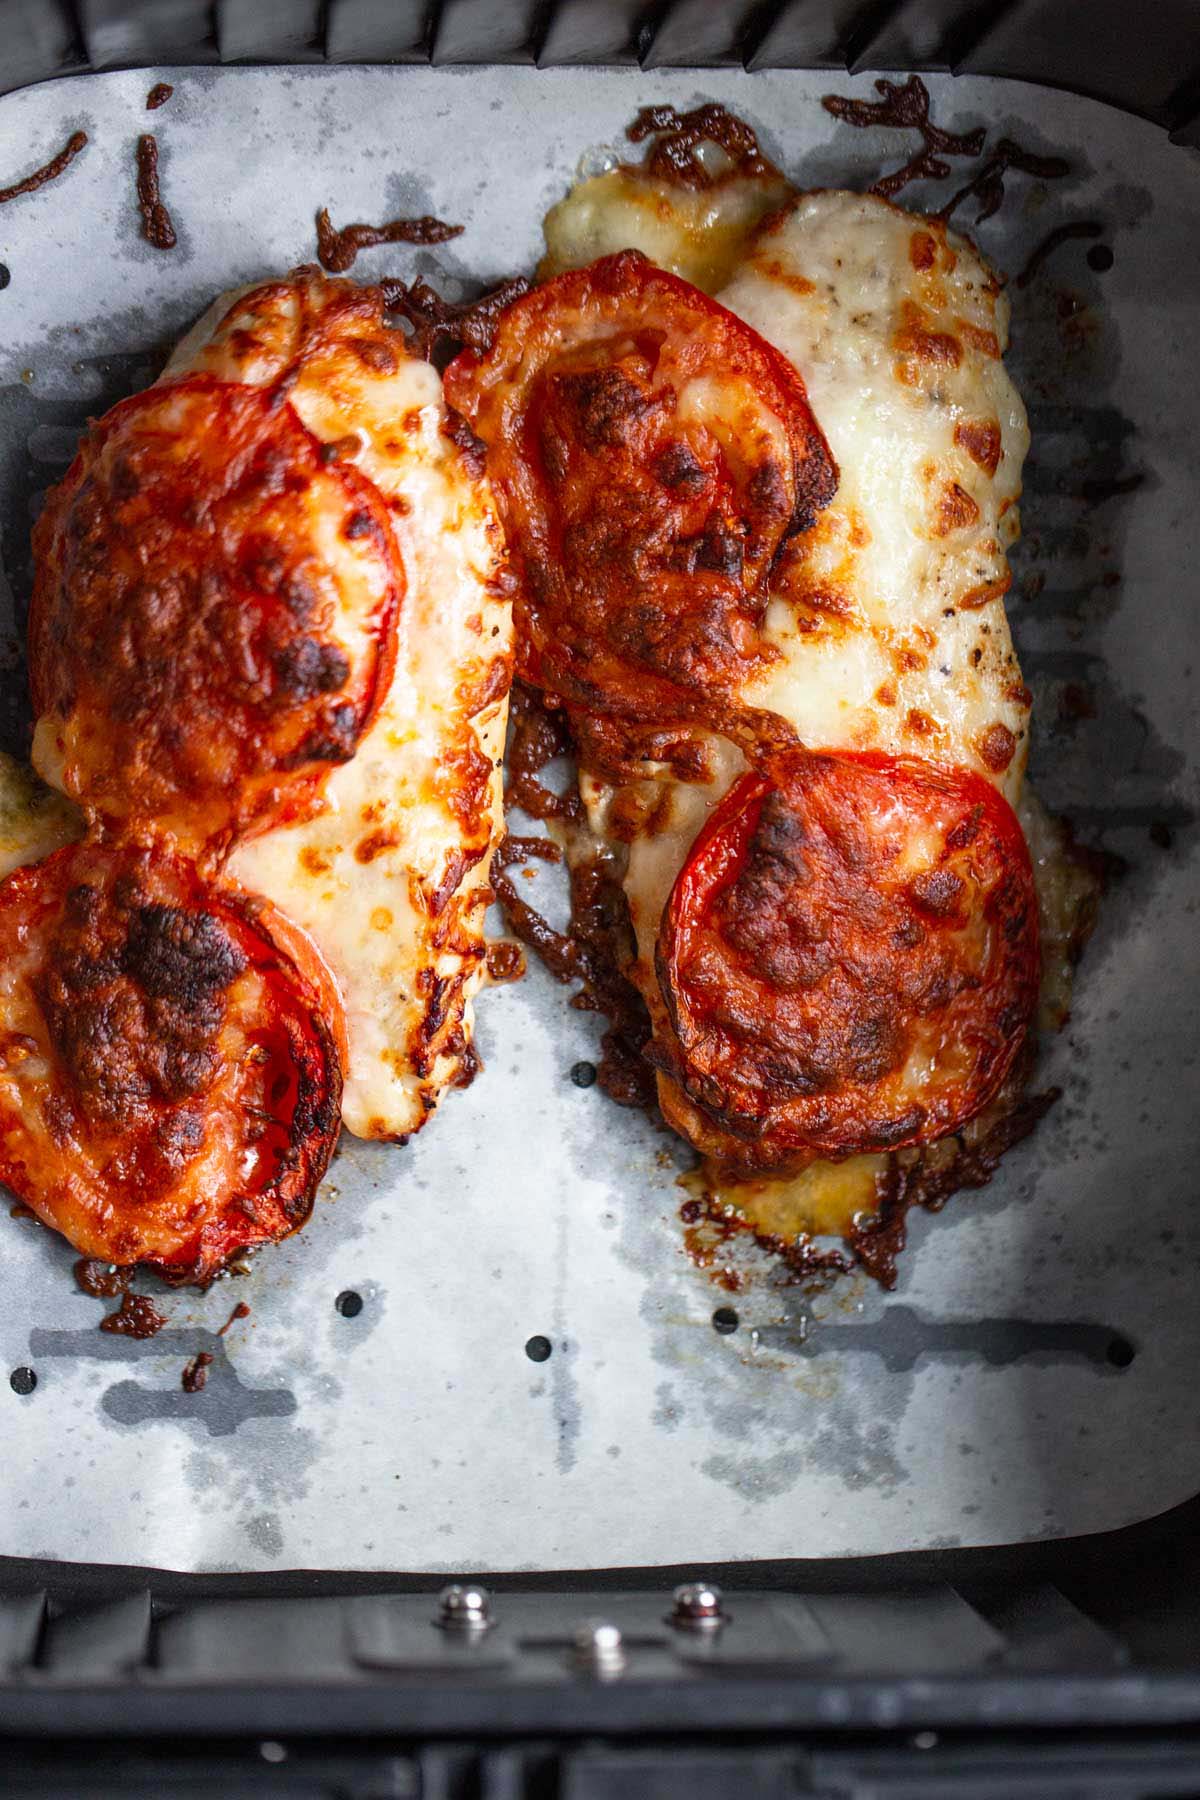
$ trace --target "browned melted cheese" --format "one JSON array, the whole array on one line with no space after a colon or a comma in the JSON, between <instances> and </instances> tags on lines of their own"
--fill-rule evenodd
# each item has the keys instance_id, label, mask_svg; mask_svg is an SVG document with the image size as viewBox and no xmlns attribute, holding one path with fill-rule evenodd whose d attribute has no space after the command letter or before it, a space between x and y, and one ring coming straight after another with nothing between
<instances>
[{"instance_id":1,"label":"browned melted cheese","mask_svg":"<svg viewBox=\"0 0 1200 1800\"><path fill-rule=\"evenodd\" d=\"M748 235L743 220L766 215L761 178L724 190L693 192L643 173L620 169L578 187L547 216L547 268L562 269L605 250L632 244L711 291L795 361L841 473L836 500L784 554L765 623L775 652L746 695L792 722L809 744L925 755L971 766L1016 801L1024 769L1029 705L1002 606L1028 434L1023 407L1002 366L1008 307L995 277L971 246L945 227L866 195L826 193L800 196ZM908 1203L939 1204L956 1187L986 1181L1006 1145L1032 1127L1042 1105L1024 1100L1016 1076L959 1137L922 1150L818 1162L790 1178L732 1181L710 1164L689 1178L694 1231L749 1230L780 1253L818 1238L844 1238L888 1249L877 1269L886 1276ZM733 743L694 732L618 779L585 771L580 784L599 841L619 847L639 952L631 971L657 1021L662 1007L652 959L664 905L690 843L746 763ZM1042 1024L1058 1026L1067 1014L1072 966L1095 914L1099 873L1030 797L1020 808L1037 882L1043 951ZM667 1120L703 1147L705 1123L669 1080L659 1080ZM798 1273L818 1267L806 1252L795 1254ZM585 741L580 761L597 765Z\"/></svg>"},{"instance_id":2,"label":"browned melted cheese","mask_svg":"<svg viewBox=\"0 0 1200 1800\"><path fill-rule=\"evenodd\" d=\"M34 747L37 767L111 828L157 832L279 909L323 960L344 1006L347 1052L343 1121L360 1136L397 1139L419 1128L448 1086L470 1077L472 998L484 978L489 861L501 829L500 773L511 662L511 610L503 588L503 544L485 481L456 441L436 371L384 322L382 293L308 271L220 300L181 345L159 384L102 421L40 524L40 601L32 651L41 715Z\"/></svg>"}]
</instances>

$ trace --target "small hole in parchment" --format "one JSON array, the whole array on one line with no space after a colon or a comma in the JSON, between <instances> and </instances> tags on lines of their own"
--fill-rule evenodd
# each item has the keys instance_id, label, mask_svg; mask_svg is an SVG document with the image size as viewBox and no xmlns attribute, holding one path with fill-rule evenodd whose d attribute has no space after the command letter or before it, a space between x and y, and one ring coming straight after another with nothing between
<instances>
[{"instance_id":1,"label":"small hole in parchment","mask_svg":"<svg viewBox=\"0 0 1200 1800\"><path fill-rule=\"evenodd\" d=\"M578 1088L585 1089L595 1084L597 1077L597 1071L595 1065L588 1061L582 1060L573 1065L570 1071L571 1082Z\"/></svg>"},{"instance_id":2,"label":"small hole in parchment","mask_svg":"<svg viewBox=\"0 0 1200 1800\"><path fill-rule=\"evenodd\" d=\"M362 1312L364 1304L362 1296L354 1290L345 1290L336 1297L335 1308L340 1315L345 1318L355 1318Z\"/></svg>"},{"instance_id":3,"label":"small hole in parchment","mask_svg":"<svg viewBox=\"0 0 1200 1800\"><path fill-rule=\"evenodd\" d=\"M529 1338L525 1345L525 1354L532 1362L541 1363L549 1359L552 1353L552 1346L549 1339L541 1335L536 1335Z\"/></svg>"},{"instance_id":4,"label":"small hole in parchment","mask_svg":"<svg viewBox=\"0 0 1200 1800\"><path fill-rule=\"evenodd\" d=\"M26 1366L21 1366L14 1369L10 1375L10 1385L14 1392L21 1396L29 1396L37 1386L38 1378L36 1373L33 1369Z\"/></svg>"},{"instance_id":5,"label":"small hole in parchment","mask_svg":"<svg viewBox=\"0 0 1200 1800\"><path fill-rule=\"evenodd\" d=\"M1112 268L1115 260L1113 251L1109 246L1102 244L1096 244L1088 250L1086 259L1090 268L1098 272L1106 272Z\"/></svg>"},{"instance_id":6,"label":"small hole in parchment","mask_svg":"<svg viewBox=\"0 0 1200 1800\"><path fill-rule=\"evenodd\" d=\"M731 1307L723 1306L716 1309L712 1316L712 1323L714 1330L723 1335L731 1334L737 1330L740 1322L738 1313Z\"/></svg>"},{"instance_id":7,"label":"small hole in parchment","mask_svg":"<svg viewBox=\"0 0 1200 1800\"><path fill-rule=\"evenodd\" d=\"M1120 1369L1128 1368L1135 1359L1136 1352L1134 1346L1124 1337L1114 1335L1107 1347L1106 1354L1108 1362L1113 1366Z\"/></svg>"}]
</instances>

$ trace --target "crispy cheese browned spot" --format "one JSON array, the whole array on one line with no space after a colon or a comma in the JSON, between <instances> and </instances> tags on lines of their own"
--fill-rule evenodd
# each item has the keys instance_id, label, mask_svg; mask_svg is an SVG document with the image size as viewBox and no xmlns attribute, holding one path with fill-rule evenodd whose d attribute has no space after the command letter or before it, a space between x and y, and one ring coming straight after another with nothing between
<instances>
[{"instance_id":1,"label":"crispy cheese browned spot","mask_svg":"<svg viewBox=\"0 0 1200 1800\"><path fill-rule=\"evenodd\" d=\"M233 888L274 901L298 944L317 955L345 1016L344 1122L366 1136L403 1137L419 1127L470 1061L471 1000L484 975L488 865L502 819L499 773L511 662L511 615L502 538L479 467L454 443L437 373L387 321L383 291L331 280L312 269L221 299L181 345L159 384L102 420L42 519L31 650L40 717L34 755L46 778L76 794L98 829L160 839L195 856Z\"/></svg>"}]
</instances>

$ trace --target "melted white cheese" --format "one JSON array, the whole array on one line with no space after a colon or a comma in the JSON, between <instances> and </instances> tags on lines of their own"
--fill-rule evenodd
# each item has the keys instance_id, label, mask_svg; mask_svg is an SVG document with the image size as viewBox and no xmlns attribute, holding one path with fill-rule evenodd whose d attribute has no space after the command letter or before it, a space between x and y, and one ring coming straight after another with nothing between
<instances>
[{"instance_id":1,"label":"melted white cheese","mask_svg":"<svg viewBox=\"0 0 1200 1800\"><path fill-rule=\"evenodd\" d=\"M751 177L727 172L711 186L689 189L656 177L638 167L622 166L584 181L546 214L543 227L547 249L538 273L542 280L623 249L637 249L659 266L712 294L730 278L742 256L749 233L768 212L782 204L793 190L775 170ZM728 171L728 157L717 156L715 173L721 174L721 162Z\"/></svg>"},{"instance_id":2,"label":"melted white cheese","mask_svg":"<svg viewBox=\"0 0 1200 1800\"><path fill-rule=\"evenodd\" d=\"M1016 800L1026 753L1029 701L1014 654L1002 597L1010 579L1005 552L1019 532L1017 502L1029 436L1024 407L999 358L1007 343L1008 307L992 272L964 239L870 195L823 192L801 196L789 212L765 226L721 300L785 353L799 370L840 472L838 492L813 531L794 541L774 586L766 627L779 655L747 698L786 717L812 747L878 748L975 768Z\"/></svg>"},{"instance_id":3,"label":"melted white cheese","mask_svg":"<svg viewBox=\"0 0 1200 1800\"><path fill-rule=\"evenodd\" d=\"M31 770L6 753L0 753L0 881L17 868L40 861L65 844L83 836L83 821L75 807L64 795L44 785Z\"/></svg>"},{"instance_id":4,"label":"melted white cheese","mask_svg":"<svg viewBox=\"0 0 1200 1800\"><path fill-rule=\"evenodd\" d=\"M326 443L356 437L343 453L369 475L390 504L407 577L393 681L353 760L331 772L316 816L240 844L228 861L228 876L266 897L306 931L330 968L344 999L349 1050L342 1115L349 1130L366 1137L401 1137L417 1130L463 1065L472 1026L472 999L484 975L483 917L491 852L502 828L501 762L512 613L493 585L503 555L500 532L485 485L470 475L440 426L446 421L439 377L430 365L408 354L402 335L351 317L309 347L288 397L305 424ZM313 277L225 298L183 343L164 379L201 369L226 379L263 383L276 379L295 353L303 293L306 328L327 297L349 287ZM483 784L475 817L464 805L473 773ZM393 369L372 366L375 343L395 353ZM479 704L491 681L500 696Z\"/></svg>"}]
</instances>

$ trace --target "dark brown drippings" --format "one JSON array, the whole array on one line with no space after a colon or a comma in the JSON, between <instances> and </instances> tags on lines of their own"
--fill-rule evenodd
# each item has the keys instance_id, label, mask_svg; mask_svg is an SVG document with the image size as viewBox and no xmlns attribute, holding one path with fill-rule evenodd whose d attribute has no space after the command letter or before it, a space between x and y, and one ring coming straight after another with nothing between
<instances>
[{"instance_id":1,"label":"dark brown drippings","mask_svg":"<svg viewBox=\"0 0 1200 1800\"><path fill-rule=\"evenodd\" d=\"M463 346L483 352L491 347L500 314L515 300L529 291L532 284L523 276L513 276L474 301L462 303L446 302L423 278L408 284L396 278L384 278L380 283L385 309L404 318L414 329L412 342L418 354L428 360L448 361Z\"/></svg>"},{"instance_id":2,"label":"dark brown drippings","mask_svg":"<svg viewBox=\"0 0 1200 1800\"><path fill-rule=\"evenodd\" d=\"M833 95L823 96L822 105L836 118L855 127L880 126L915 129L921 133L922 146L904 166L877 179L867 191L890 201L915 179L944 180L952 171L945 157L980 155L987 135L983 126L966 133L947 133L929 120L930 95L921 78L914 74L901 86L880 77L874 87L885 97L877 103ZM1062 178L1071 168L1064 158L1035 155L1007 137L1000 140L967 183L930 217L947 224L959 206L974 195L981 205L974 222L980 225L996 213L1004 199L1004 176L1013 169L1042 180ZM1100 227L1083 221L1077 226L1060 227L1035 251L1018 282L1023 287L1043 258L1064 238L1098 235Z\"/></svg>"},{"instance_id":3,"label":"dark brown drippings","mask_svg":"<svg viewBox=\"0 0 1200 1800\"><path fill-rule=\"evenodd\" d=\"M977 225L983 223L997 212L1004 199L1004 177L1011 168L1042 180L1063 178L1070 172L1070 164L1063 158L1039 156L1024 150L1011 139L1003 138L969 182L961 189L933 216L944 222L949 222L959 205L972 196L978 197L981 206L973 222Z\"/></svg>"},{"instance_id":4,"label":"dark brown drippings","mask_svg":"<svg viewBox=\"0 0 1200 1800\"><path fill-rule=\"evenodd\" d=\"M837 119L856 127L884 127L918 130L923 145L902 168L880 177L867 191L890 200L915 179L943 180L952 172L944 157L974 157L982 151L987 131L982 126L966 133L952 133L939 128L929 118L930 95L921 78L914 74L901 86L880 77L874 86L883 97L878 103L828 94L822 98L823 107Z\"/></svg>"},{"instance_id":5,"label":"dark brown drippings","mask_svg":"<svg viewBox=\"0 0 1200 1800\"><path fill-rule=\"evenodd\" d=\"M0 205L38 190L61 175L71 162L87 144L88 138L86 132L78 131L71 135L63 149L48 163L27 177L8 187L0 189Z\"/></svg>"},{"instance_id":6,"label":"dark brown drippings","mask_svg":"<svg viewBox=\"0 0 1200 1800\"><path fill-rule=\"evenodd\" d=\"M685 1249L694 1266L703 1271L712 1283L730 1293L740 1292L745 1285L745 1274L725 1257L727 1246L743 1238L746 1228L739 1218L720 1213L715 1207L708 1208L702 1200L690 1199L679 1208L679 1217L685 1228L684 1237Z\"/></svg>"},{"instance_id":7,"label":"dark brown drippings","mask_svg":"<svg viewBox=\"0 0 1200 1800\"><path fill-rule=\"evenodd\" d=\"M690 1198L678 1209L684 1228L684 1245L690 1260L718 1286L729 1292L739 1291L745 1284L745 1275L727 1256L730 1245L750 1242L772 1258L780 1286L805 1285L815 1289L853 1271L857 1262L849 1249L823 1248L809 1238L793 1240L755 1230L751 1224L724 1204L708 1198Z\"/></svg>"},{"instance_id":8,"label":"dark brown drippings","mask_svg":"<svg viewBox=\"0 0 1200 1800\"><path fill-rule=\"evenodd\" d=\"M488 944L486 954L486 967L489 980L496 984L510 982L522 978L526 971L526 962L521 946L511 940L503 939Z\"/></svg>"},{"instance_id":9,"label":"dark brown drippings","mask_svg":"<svg viewBox=\"0 0 1200 1800\"><path fill-rule=\"evenodd\" d=\"M162 107L170 98L175 90L170 84L159 82L148 93L146 103L146 110L156 110Z\"/></svg>"},{"instance_id":10,"label":"dark brown drippings","mask_svg":"<svg viewBox=\"0 0 1200 1800\"><path fill-rule=\"evenodd\" d=\"M987 1186L1007 1151L1030 1134L1061 1094L1059 1089L1050 1089L1042 1094L1019 1096L978 1142L968 1143L964 1138L891 1157L877 1216L853 1227L848 1241L856 1263L887 1290L895 1286L896 1262L906 1243L907 1215L914 1205L937 1213L956 1192Z\"/></svg>"},{"instance_id":11,"label":"dark brown drippings","mask_svg":"<svg viewBox=\"0 0 1200 1800\"><path fill-rule=\"evenodd\" d=\"M547 838L522 837L509 834L503 841L494 856L491 873L491 884L508 927L520 941L536 952L543 963L559 981L568 982L580 975L576 952L569 938L554 930L537 911L522 898L507 871L510 867L527 865L533 859L556 863L562 862L562 853L557 844Z\"/></svg>"},{"instance_id":12,"label":"dark brown drippings","mask_svg":"<svg viewBox=\"0 0 1200 1800\"><path fill-rule=\"evenodd\" d=\"M1007 1100L981 1135L966 1135L891 1154L877 1185L876 1212L852 1223L843 1247L824 1247L808 1236L792 1240L757 1230L719 1200L692 1197L680 1209L689 1256L721 1286L730 1287L721 1253L732 1239L748 1240L773 1259L780 1284L819 1288L858 1269L889 1291L895 1285L897 1260L905 1247L908 1214L915 1205L937 1213L956 1192L986 1186L1009 1149L1029 1135L1059 1096L1058 1088L1031 1097L1020 1093L1027 1071L1010 1080Z\"/></svg>"},{"instance_id":13,"label":"dark brown drippings","mask_svg":"<svg viewBox=\"0 0 1200 1800\"><path fill-rule=\"evenodd\" d=\"M639 991L623 972L633 960L636 945L625 892L613 858L601 852L573 864L570 871L570 935L582 954L585 986L571 1004L603 1014L609 1022L602 1043L597 1083L617 1103L646 1110L656 1107L657 1084L655 1073L642 1054L651 1032L649 1014Z\"/></svg>"},{"instance_id":14,"label":"dark brown drippings","mask_svg":"<svg viewBox=\"0 0 1200 1800\"><path fill-rule=\"evenodd\" d=\"M773 167L762 154L754 131L747 123L719 104L707 103L682 114L672 105L643 106L625 134L635 144L652 137L656 139L644 166L649 173L689 189L704 189L733 176L752 177L774 172ZM724 151L733 167L716 175L708 169L697 151L706 142Z\"/></svg>"},{"instance_id":15,"label":"dark brown drippings","mask_svg":"<svg viewBox=\"0 0 1200 1800\"><path fill-rule=\"evenodd\" d=\"M456 1070L451 1078L451 1084L455 1089L463 1090L471 1086L483 1067L482 1059L473 1044L467 1044L461 1052Z\"/></svg>"},{"instance_id":16,"label":"dark brown drippings","mask_svg":"<svg viewBox=\"0 0 1200 1800\"><path fill-rule=\"evenodd\" d=\"M92 1258L81 1258L74 1265L73 1273L76 1283L80 1290L91 1297L108 1298L127 1293L134 1271L128 1267L114 1267L101 1260Z\"/></svg>"},{"instance_id":17,"label":"dark brown drippings","mask_svg":"<svg viewBox=\"0 0 1200 1800\"><path fill-rule=\"evenodd\" d=\"M249 1316L251 1309L248 1303L239 1300L235 1305L226 1321L219 1329L217 1336L224 1336L234 1323Z\"/></svg>"},{"instance_id":18,"label":"dark brown drippings","mask_svg":"<svg viewBox=\"0 0 1200 1800\"><path fill-rule=\"evenodd\" d=\"M518 681L511 689L507 759L507 801L536 820L558 819L569 822L579 820L582 811L577 788L573 781L559 794L538 779L540 772L557 759L571 756L574 747L563 714L547 710L532 691Z\"/></svg>"},{"instance_id":19,"label":"dark brown drippings","mask_svg":"<svg viewBox=\"0 0 1200 1800\"><path fill-rule=\"evenodd\" d=\"M532 854L556 862L561 855L548 839L508 838L498 854L491 881L509 929L539 957L545 967L561 982L579 981L580 987L570 1002L577 1009L602 1013L608 1020L598 1072L598 1083L617 1103L643 1108L654 1105L656 1078L641 1052L650 1035L649 1018L639 992L622 972L633 955L632 934L624 892L612 858L602 851L572 862L569 871L571 911L567 934L557 932L520 894L504 870L514 862L524 863Z\"/></svg>"},{"instance_id":20,"label":"dark brown drippings","mask_svg":"<svg viewBox=\"0 0 1200 1800\"><path fill-rule=\"evenodd\" d=\"M206 1385L208 1370L214 1360L213 1354L206 1352L199 1352L184 1367L181 1377L181 1386L186 1393L193 1394L203 1391Z\"/></svg>"},{"instance_id":21,"label":"dark brown drippings","mask_svg":"<svg viewBox=\"0 0 1200 1800\"><path fill-rule=\"evenodd\" d=\"M167 1317L161 1313L148 1296L124 1292L119 1310L104 1317L100 1322L99 1328L105 1332L132 1337L139 1340L151 1338L168 1323Z\"/></svg>"},{"instance_id":22,"label":"dark brown drippings","mask_svg":"<svg viewBox=\"0 0 1200 1800\"><path fill-rule=\"evenodd\" d=\"M1015 281L1016 287L1023 289L1028 285L1047 258L1063 243L1078 239L1095 239L1103 234L1104 226L1097 220L1083 220L1063 224L1050 231L1033 250Z\"/></svg>"},{"instance_id":23,"label":"dark brown drippings","mask_svg":"<svg viewBox=\"0 0 1200 1800\"><path fill-rule=\"evenodd\" d=\"M361 250L386 244L403 243L418 245L441 244L462 234L463 225L451 225L430 215L390 221L379 226L357 223L334 229L327 208L321 208L317 215L317 234L318 256L321 266L331 273L343 273L351 268Z\"/></svg>"},{"instance_id":24,"label":"dark brown drippings","mask_svg":"<svg viewBox=\"0 0 1200 1800\"><path fill-rule=\"evenodd\" d=\"M36 1219L37 1215L30 1208L19 1201L9 1207L9 1216L14 1219L21 1219L25 1218Z\"/></svg>"},{"instance_id":25,"label":"dark brown drippings","mask_svg":"<svg viewBox=\"0 0 1200 1800\"><path fill-rule=\"evenodd\" d=\"M581 983L570 1004L580 1009L602 1013L607 1019L597 1082L617 1103L644 1108L653 1108L657 1081L642 1052L650 1034L650 1020L640 993L624 972L634 957L635 942L626 899L615 857L602 850L569 859L570 918L567 933L557 932L518 891L506 869L536 859L560 863L562 850L549 838L508 836L493 863L492 884L510 932L533 951L558 981ZM573 744L563 715L547 710L532 692L519 685L513 691L508 760L507 800L535 819L555 819L578 829L584 814L573 769L565 791L556 794L537 778L554 759L571 755Z\"/></svg>"},{"instance_id":26,"label":"dark brown drippings","mask_svg":"<svg viewBox=\"0 0 1200 1800\"><path fill-rule=\"evenodd\" d=\"M155 248L166 250L175 247L177 240L171 217L160 193L157 139L151 134L143 134L138 139L136 152L137 172L137 199L143 222L142 235Z\"/></svg>"}]
</instances>

